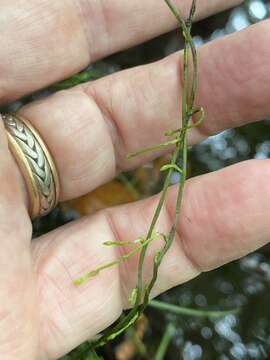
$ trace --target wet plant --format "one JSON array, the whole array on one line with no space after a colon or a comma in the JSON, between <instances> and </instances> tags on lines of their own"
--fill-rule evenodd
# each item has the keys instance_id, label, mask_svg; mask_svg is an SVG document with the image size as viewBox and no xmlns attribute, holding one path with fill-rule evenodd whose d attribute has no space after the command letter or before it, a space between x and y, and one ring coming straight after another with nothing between
<instances>
[{"instance_id":1,"label":"wet plant","mask_svg":"<svg viewBox=\"0 0 270 360\"><path fill-rule=\"evenodd\" d=\"M74 281L74 285L81 285L103 271L111 267L116 266L126 261L135 254L139 255L137 278L137 283L130 296L131 310L125 315L112 327L105 331L96 341L92 342L92 349L99 347L114 339L132 325L134 324L149 304L151 292L156 283L160 266L165 256L173 243L176 233L176 228L180 215L185 183L187 178L188 156L188 151L187 134L190 129L201 124L205 116L204 109L195 105L196 96L198 84L198 62L196 49L191 34L192 25L196 9L196 0L193 0L187 20L185 20L181 13L173 4L170 0L164 0L167 5L177 20L184 39L183 62L183 78L181 99L181 114L179 117L179 128L167 131L164 135L164 142L136 151L126 157L130 158L173 145L174 147L170 162L161 168L161 171L167 172L164 182L159 201L147 233L144 237L132 241L122 242L114 242L108 241L103 245L117 247L128 246L132 246L132 250L114 261L92 270ZM169 188L172 183L172 177L175 173L179 173L179 178L177 194L174 210L174 214L170 231L166 234L160 233L157 228L157 223L166 200L167 193ZM146 256L149 245L157 239L162 239L163 244L160 250L155 255L152 267L152 277L146 285L143 280ZM152 305L157 305L157 303L152 303ZM221 311L217 315L222 315ZM210 313L205 316L211 316Z\"/></svg>"}]
</instances>

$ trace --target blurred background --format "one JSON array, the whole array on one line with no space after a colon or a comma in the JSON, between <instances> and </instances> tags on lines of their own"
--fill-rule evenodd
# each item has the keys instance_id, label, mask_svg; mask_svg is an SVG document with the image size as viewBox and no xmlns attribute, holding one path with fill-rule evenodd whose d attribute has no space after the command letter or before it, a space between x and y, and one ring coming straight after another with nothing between
<instances>
[{"instance_id":1,"label":"blurred background","mask_svg":"<svg viewBox=\"0 0 270 360\"><path fill-rule=\"evenodd\" d=\"M165 293L158 299L163 301L181 306L202 310L242 308L240 314L232 314L216 319L206 317L184 316L149 308L135 327L131 329L122 337L104 347L98 354L106 360L153 359L166 330L172 330L163 358L168 360L173 359L195 360L204 359L234 360L255 359L270 359L270 247L267 246L259 251L241 260L225 266L215 271L202 275L197 279ZM34 222L35 236L42 234L56 227L86 214L90 214L99 209L134 200L157 192L161 189L162 178L158 169L165 159L159 159L131 173L122 176L81 199L62 205L47 218ZM227 131L212 137L191 149L190 176L197 175L216 170L243 160L254 158L259 159L268 158L270 153L270 120L266 119L258 123ZM89 67L79 74L12 105L13 110L25 103L48 94L59 89L64 89L84 81L93 80L122 69L158 60L180 49L179 33L172 32L142 45L112 56ZM195 24L193 34L197 46L222 36L242 29L256 22L267 18L270 14L270 2L265 0L250 0L240 7L217 15ZM87 342L60 360L87 360L91 358Z\"/></svg>"}]
</instances>

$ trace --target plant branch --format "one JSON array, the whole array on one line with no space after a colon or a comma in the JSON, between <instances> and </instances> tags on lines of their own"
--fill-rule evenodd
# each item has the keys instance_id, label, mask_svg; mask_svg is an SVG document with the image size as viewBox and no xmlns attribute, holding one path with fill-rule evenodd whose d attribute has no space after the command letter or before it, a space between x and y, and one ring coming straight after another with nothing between
<instances>
[{"instance_id":1,"label":"plant branch","mask_svg":"<svg viewBox=\"0 0 270 360\"><path fill-rule=\"evenodd\" d=\"M160 266L164 257L170 248L175 238L176 229L179 218L184 191L185 182L187 178L188 156L188 152L187 133L190 128L197 126L203 121L204 115L203 109L194 106L198 83L198 66L196 49L190 32L196 8L196 0L193 0L188 19L185 21L180 13L170 0L164 0L176 18L183 33L185 43L183 59L183 71L182 112L181 121L179 125L179 130L170 130L166 132L166 136L176 136L175 139L169 140L162 143L145 148L128 155L129 158L143 154L147 152L156 150L173 145L175 146L170 163L162 167L160 171L168 171L163 186L160 198L144 241L129 253L110 263L102 266L95 270L90 272L81 278L76 280L77 284L83 283L103 270L127 260L138 252L139 254L137 281L136 287L132 292L132 297L133 308L114 326L104 332L100 339L92 344L93 347L101 346L113 339L124 331L137 320L149 303L150 294L156 282ZM155 255L152 272L152 276L148 285L144 285L144 270L147 252L149 244L155 239L158 232L156 227L166 200L167 193L172 181L172 176L176 171L180 174L174 214L171 228L168 235L162 235L164 239L164 244L160 251ZM200 112L200 117L194 123L190 125L190 120ZM121 246L117 241L108 243L106 244L112 246Z\"/></svg>"},{"instance_id":2,"label":"plant branch","mask_svg":"<svg viewBox=\"0 0 270 360\"><path fill-rule=\"evenodd\" d=\"M163 311L169 312L173 313L177 315L190 316L196 317L211 318L218 318L223 317L228 315L237 314L240 312L240 309L238 308L226 311L216 311L202 310L198 310L190 308L182 307L175 305L155 300L152 300L149 304L150 307Z\"/></svg>"},{"instance_id":3,"label":"plant branch","mask_svg":"<svg viewBox=\"0 0 270 360\"><path fill-rule=\"evenodd\" d=\"M174 328L173 324L169 323L166 328L163 336L161 340L160 345L158 349L154 359L157 360L163 360L165 357L168 350L168 348L175 332L175 328Z\"/></svg>"}]
</instances>

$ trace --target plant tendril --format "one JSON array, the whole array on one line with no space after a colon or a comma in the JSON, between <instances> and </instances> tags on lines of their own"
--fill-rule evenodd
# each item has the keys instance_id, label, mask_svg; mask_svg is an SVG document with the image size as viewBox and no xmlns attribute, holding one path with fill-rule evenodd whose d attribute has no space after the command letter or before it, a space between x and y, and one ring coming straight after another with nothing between
<instances>
[{"instance_id":1,"label":"plant tendril","mask_svg":"<svg viewBox=\"0 0 270 360\"><path fill-rule=\"evenodd\" d=\"M133 249L125 255L108 264L104 265L80 278L75 280L75 284L79 285L97 275L102 271L113 266L118 265L122 262L127 260L132 256L139 253L139 257L137 279L137 283L130 296L130 302L133 306L131 310L116 323L112 328L105 330L99 339L92 343L93 348L102 346L122 333L138 319L149 303L151 292L156 282L160 266L164 257L170 248L175 238L177 225L180 214L185 182L187 178L188 153L187 132L192 128L199 126L203 120L205 115L203 108L194 106L198 83L197 79L198 73L197 52L191 34L191 30L194 17L196 10L196 0L193 0L189 14L188 19L185 21L182 15L176 7L172 4L171 0L164 0L177 20L180 28L182 29L184 40L183 73L182 110L181 123L178 130L170 130L165 133L166 136L175 136L175 138L156 145L151 146L127 155L129 159L149 152L157 150L170 146L175 146L172 155L170 163L162 167L160 171L168 171L165 178L161 195L146 237ZM167 235L157 233L156 226L166 199L167 192L172 182L172 175L176 172L180 174L173 219L171 229ZM152 277L146 286L143 280L145 260L148 247L152 241L156 239L160 234L164 240L164 244L154 257L152 272ZM121 246L134 244L134 242L127 242L124 244L117 242L106 242L106 246ZM191 125L190 120L199 114L198 119ZM182 163L180 169L178 162Z\"/></svg>"}]
</instances>

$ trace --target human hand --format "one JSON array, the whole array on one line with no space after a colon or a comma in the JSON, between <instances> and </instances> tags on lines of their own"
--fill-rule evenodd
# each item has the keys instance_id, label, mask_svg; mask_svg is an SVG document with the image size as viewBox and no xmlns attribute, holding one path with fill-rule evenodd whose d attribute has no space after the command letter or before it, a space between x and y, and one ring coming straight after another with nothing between
<instances>
[{"instance_id":1,"label":"human hand","mask_svg":"<svg viewBox=\"0 0 270 360\"><path fill-rule=\"evenodd\" d=\"M0 358L6 360L56 359L87 339L91 338L115 321L127 305L127 298L135 283L136 259L102 273L81 287L74 286L73 281L85 272L117 257L117 249L104 249L103 241L135 239L146 233L158 196L143 201L103 211L93 216L74 222L31 242L31 223L27 212L22 178L7 146L5 129L0 121L0 235L1 240L0 273ZM118 171L130 169L151 158L153 154L127 161L124 154L163 140L164 131L176 127L179 116L180 71L179 60L183 54L177 53L157 63L129 70L53 95L46 99L28 105L20 110L20 114L27 118L39 132L51 151L60 175L62 201L77 197L90 191L114 177ZM90 62L171 29L177 25L162 1L153 0L130 2L124 0L100 2L91 1L28 1L10 0L3 2L1 10L0 57L1 70L0 97L3 103L48 85L81 69ZM159 280L153 296L193 278L201 272L210 270L246 254L267 243L270 237L268 214L270 210L268 182L269 161L249 161L187 181L181 218L178 225L177 237L160 270ZM268 39L270 30L269 20L243 31L199 48L199 68L200 84L197 103L207 109L208 116L201 126L190 131L190 143L195 143L214 133L249 122L259 120L269 115L270 72ZM202 0L197 3L200 18L240 2L235 0ZM172 187L158 228L165 232L170 227L176 190ZM149 265L158 245L152 244L148 257ZM177 1L186 13L191 1Z\"/></svg>"}]
</instances>

